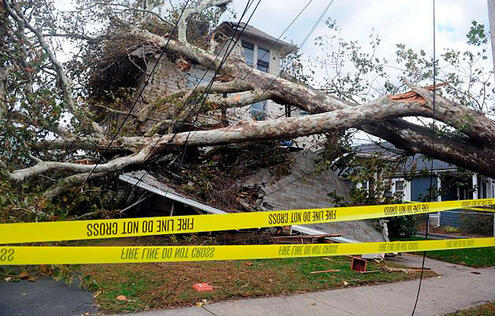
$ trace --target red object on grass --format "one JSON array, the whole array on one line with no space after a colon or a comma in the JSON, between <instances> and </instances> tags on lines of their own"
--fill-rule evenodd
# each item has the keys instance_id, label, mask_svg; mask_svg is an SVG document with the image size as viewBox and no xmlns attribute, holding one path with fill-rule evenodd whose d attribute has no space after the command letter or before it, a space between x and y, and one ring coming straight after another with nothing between
<instances>
[{"instance_id":1,"label":"red object on grass","mask_svg":"<svg viewBox=\"0 0 495 316\"><path fill-rule=\"evenodd\" d=\"M351 270L360 272L364 272L366 271L367 261L364 259L357 257L353 257L352 259L351 266Z\"/></svg>"},{"instance_id":2,"label":"red object on grass","mask_svg":"<svg viewBox=\"0 0 495 316\"><path fill-rule=\"evenodd\" d=\"M207 283L197 283L191 286L197 291L200 292L211 292L213 291L213 287Z\"/></svg>"}]
</instances>

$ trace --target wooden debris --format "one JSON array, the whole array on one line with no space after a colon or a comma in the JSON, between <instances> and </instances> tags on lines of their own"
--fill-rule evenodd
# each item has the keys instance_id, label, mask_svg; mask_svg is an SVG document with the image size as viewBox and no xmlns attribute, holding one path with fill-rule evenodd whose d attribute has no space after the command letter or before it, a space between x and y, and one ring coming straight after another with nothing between
<instances>
[{"instance_id":1,"label":"wooden debris","mask_svg":"<svg viewBox=\"0 0 495 316\"><path fill-rule=\"evenodd\" d=\"M426 104L426 100L424 98L414 91L409 91L407 92L402 94L396 95L387 95L388 98L392 100L404 102L417 102L421 104ZM433 91L433 90L443 86L447 85L447 83L440 83L435 85L435 89L433 85L423 87L423 89L425 89L429 91Z\"/></svg>"},{"instance_id":2,"label":"wooden debris","mask_svg":"<svg viewBox=\"0 0 495 316\"><path fill-rule=\"evenodd\" d=\"M315 271L309 272L312 274L326 273L335 272L339 272L342 270L338 269L328 269L330 270Z\"/></svg>"},{"instance_id":3,"label":"wooden debris","mask_svg":"<svg viewBox=\"0 0 495 316\"><path fill-rule=\"evenodd\" d=\"M381 270L372 270L368 271L362 271L358 273L364 274L368 274L377 273L381 272Z\"/></svg>"},{"instance_id":4,"label":"wooden debris","mask_svg":"<svg viewBox=\"0 0 495 316\"><path fill-rule=\"evenodd\" d=\"M382 270L386 272L399 272L408 273L421 272L422 269L420 268L393 268L385 265L381 267ZM424 268L425 271L431 270L431 268Z\"/></svg>"},{"instance_id":5,"label":"wooden debris","mask_svg":"<svg viewBox=\"0 0 495 316\"><path fill-rule=\"evenodd\" d=\"M327 237L341 237L341 234L320 234L318 235L292 235L272 236L271 238L278 243L289 243L306 244L320 242L331 242L325 239Z\"/></svg>"},{"instance_id":6,"label":"wooden debris","mask_svg":"<svg viewBox=\"0 0 495 316\"><path fill-rule=\"evenodd\" d=\"M339 234L321 234L317 235L298 235L280 236L275 236L271 238L277 239L279 238L296 239L303 239L316 238L335 237L340 237L343 235Z\"/></svg>"}]
</instances>

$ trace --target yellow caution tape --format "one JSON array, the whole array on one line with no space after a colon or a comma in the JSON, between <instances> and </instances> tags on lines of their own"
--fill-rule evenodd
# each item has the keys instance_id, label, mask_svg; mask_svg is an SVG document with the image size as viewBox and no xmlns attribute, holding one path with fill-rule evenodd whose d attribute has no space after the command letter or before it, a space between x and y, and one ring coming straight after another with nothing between
<instances>
[{"instance_id":1,"label":"yellow caution tape","mask_svg":"<svg viewBox=\"0 0 495 316\"><path fill-rule=\"evenodd\" d=\"M337 207L318 209L304 209L298 210L203 215L155 217L97 220L0 224L0 244L8 244L33 242L81 240L142 236L232 230L267 227L310 224L359 220L428 213L467 207L491 205L495 203L495 199L470 200L383 205L342 207Z\"/></svg>"},{"instance_id":2,"label":"yellow caution tape","mask_svg":"<svg viewBox=\"0 0 495 316\"><path fill-rule=\"evenodd\" d=\"M392 242L376 242L341 244L309 244L287 245L234 245L212 246L137 246L67 247L7 246L0 247L0 265L27 265L50 264L87 264L120 263L164 262L232 260L282 258L328 256L398 252L411 252L482 247L495 247L495 238L486 238L416 241Z\"/></svg>"}]
</instances>

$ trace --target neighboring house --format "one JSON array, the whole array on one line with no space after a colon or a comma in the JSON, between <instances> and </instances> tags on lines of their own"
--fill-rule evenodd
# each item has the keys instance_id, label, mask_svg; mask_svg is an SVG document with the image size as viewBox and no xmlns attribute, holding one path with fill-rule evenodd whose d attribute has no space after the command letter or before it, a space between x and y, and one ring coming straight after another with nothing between
<instances>
[{"instance_id":1,"label":"neighboring house","mask_svg":"<svg viewBox=\"0 0 495 316\"><path fill-rule=\"evenodd\" d=\"M463 170L453 165L437 159L430 159L421 154L408 157L392 178L391 191L387 193L397 196L402 196L402 200L407 201L427 201L429 196L430 183L432 184L433 200L440 201L486 198L495 198L495 180L491 178L475 173ZM388 142L383 142L378 144L366 144L354 147L354 150L358 157L369 157L375 154L379 153L381 158L393 161L399 157L398 149ZM460 216L463 212L462 210L455 210L435 213L430 215L434 223L438 226L449 226L458 227L461 225ZM369 182L362 184L369 187ZM433 178L430 176L433 170Z\"/></svg>"}]
</instances>

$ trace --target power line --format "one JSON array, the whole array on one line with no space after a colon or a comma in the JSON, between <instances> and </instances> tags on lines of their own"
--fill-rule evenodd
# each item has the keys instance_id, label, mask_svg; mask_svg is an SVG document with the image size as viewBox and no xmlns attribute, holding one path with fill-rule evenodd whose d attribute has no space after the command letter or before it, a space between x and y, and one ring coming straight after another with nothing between
<instances>
[{"instance_id":1,"label":"power line","mask_svg":"<svg viewBox=\"0 0 495 316\"><path fill-rule=\"evenodd\" d=\"M327 6L319 17L301 43L300 48L305 44L312 34L318 25L326 14L328 10L334 1L335 0L331 0ZM267 88L262 92L261 96L269 89L278 78L288 65L287 64L271 82ZM309 4L309 2L298 15L299 16L305 9ZM272 193L280 190L280 188L278 189L272 192ZM293 181L294 182L298 181L297 180L297 179Z\"/></svg>"},{"instance_id":2,"label":"power line","mask_svg":"<svg viewBox=\"0 0 495 316\"><path fill-rule=\"evenodd\" d=\"M318 18L317 20L312 27L299 46L299 48L302 48L306 43L313 33L318 25L324 17L332 4L336 0L331 0ZM270 83L263 91L260 95L260 98L272 87L275 82L288 67L290 65L288 64L281 69L279 73Z\"/></svg>"},{"instance_id":3,"label":"power line","mask_svg":"<svg viewBox=\"0 0 495 316\"><path fill-rule=\"evenodd\" d=\"M167 47L172 37L173 36L169 36L166 43L150 73L145 82L145 83L140 90L135 100L129 109L124 119L115 133L107 147L107 151L109 149L119 134L123 127L126 122L131 115L134 108L137 104L141 97L146 87L149 83L160 61L163 56L165 48ZM171 34L175 33L179 22L180 21L185 10L190 0L187 0L181 11L181 12L171 32ZM99 164L98 162L90 172L81 185L80 189L84 186L87 181L96 169Z\"/></svg>"},{"instance_id":4,"label":"power line","mask_svg":"<svg viewBox=\"0 0 495 316\"><path fill-rule=\"evenodd\" d=\"M283 31L278 37L274 43L270 46L270 49L275 47L274 46L281 40L281 38L290 28L301 15L312 2L314 0L309 0L307 4L304 6L290 23ZM257 59L262 59L270 52L266 51L265 51L263 55L259 58ZM245 79L246 76L245 76L241 79Z\"/></svg>"},{"instance_id":5,"label":"power line","mask_svg":"<svg viewBox=\"0 0 495 316\"><path fill-rule=\"evenodd\" d=\"M433 41L433 80L432 117L432 151L435 147L435 125L436 103L436 78L437 74L436 57L436 23L435 18L436 14L435 7L435 0L433 0L432 3ZM418 303L421 290L424 273L425 260L426 256L426 251L425 251L422 258L421 271L419 283L414 305L411 315L414 316ZM432 197L433 187L433 179L434 159L431 160L430 175L429 200L431 201ZM429 230L429 214L426 214L426 219L425 240L429 239L428 238Z\"/></svg>"},{"instance_id":6,"label":"power line","mask_svg":"<svg viewBox=\"0 0 495 316\"><path fill-rule=\"evenodd\" d=\"M236 40L234 41L235 36L236 38L237 28L234 32L229 41L223 57L219 65L215 70L214 75L207 86L201 97L202 103L200 109L197 113L195 120L196 122L201 109L205 105L206 97L210 90L219 71L222 67L224 63L235 47L235 46L258 7L261 1L262 0L258 0L257 4L250 16L248 20L240 32ZM247 12L253 2L250 0L248 0L241 16L239 20L238 24L239 26L244 16ZM180 163L182 165L184 158L187 146L187 141L190 134L188 134L185 143ZM136 187L148 173L146 170L143 174L134 185L131 192L136 188ZM153 145L146 156L144 162L149 156L160 140L158 139ZM198 81L197 85L192 91L184 102L186 105L194 91L198 86L200 81ZM179 126L183 126L188 119L189 115L187 115ZM171 140L174 139L178 132L177 130L172 137ZM204 78L208 71L206 70L201 80ZM221 52L221 50L217 55L214 60L218 57ZM200 102L198 101L196 105Z\"/></svg>"}]
</instances>

